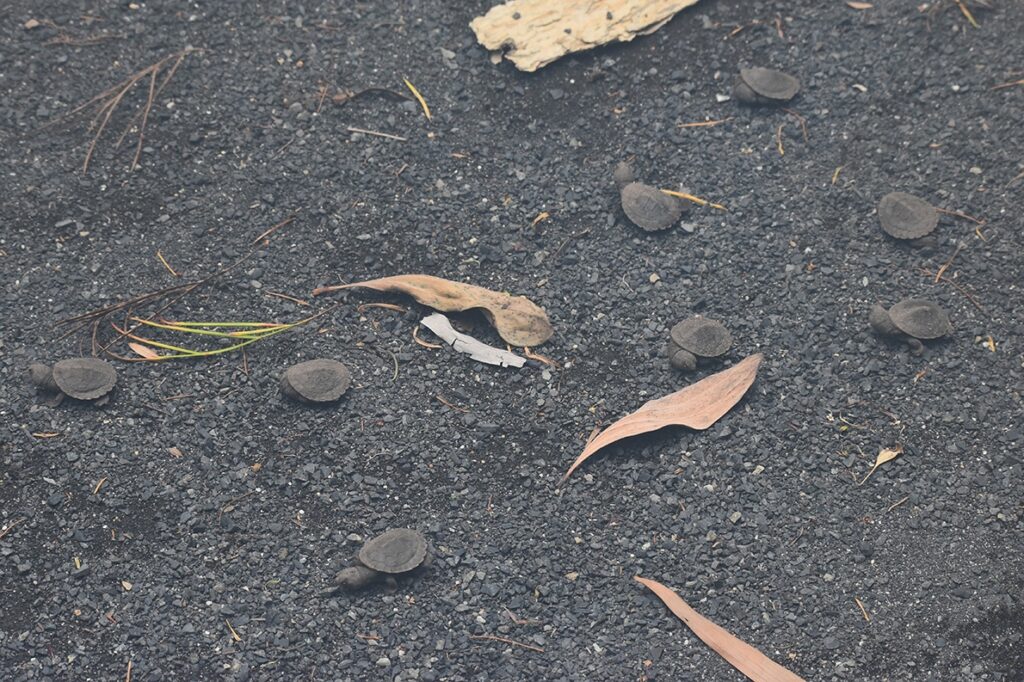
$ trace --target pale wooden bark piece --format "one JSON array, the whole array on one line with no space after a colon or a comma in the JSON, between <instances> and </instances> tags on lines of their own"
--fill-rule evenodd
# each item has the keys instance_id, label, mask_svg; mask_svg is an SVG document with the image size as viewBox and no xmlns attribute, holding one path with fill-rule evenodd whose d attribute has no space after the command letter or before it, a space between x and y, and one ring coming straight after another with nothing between
<instances>
[{"instance_id":1,"label":"pale wooden bark piece","mask_svg":"<svg viewBox=\"0 0 1024 682\"><path fill-rule=\"evenodd\" d=\"M496 7L469 23L480 43L489 50L510 49L506 55L519 70L531 72L556 60L566 54L587 50L611 42L629 42L636 36L652 33L669 21L678 11L697 2L693 0L512 0Z\"/></svg>"}]
</instances>

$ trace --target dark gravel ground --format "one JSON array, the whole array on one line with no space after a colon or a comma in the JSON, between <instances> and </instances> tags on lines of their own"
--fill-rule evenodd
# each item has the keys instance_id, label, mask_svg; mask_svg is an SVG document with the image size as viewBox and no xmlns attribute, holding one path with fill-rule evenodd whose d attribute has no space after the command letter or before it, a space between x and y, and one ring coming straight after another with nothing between
<instances>
[{"instance_id":1,"label":"dark gravel ground","mask_svg":"<svg viewBox=\"0 0 1024 682\"><path fill-rule=\"evenodd\" d=\"M740 677L630 578L637 573L672 586L699 611L810 680L1024 680L1021 421L1024 380L1021 209L1024 87L990 88L1021 77L1024 7L1001 1L972 29L950 1L932 14L900 1L857 13L842 2L702 2L647 38L562 60L533 75L490 64L466 25L491 3L291 3L108 3L7 1L0 33L0 149L5 165L0 237L3 306L0 312L0 530L15 524L0 542L0 678L122 680L131 661L132 679L385 680L726 680ZM110 405L41 407L23 378L27 364L87 350L87 336L56 340L55 320L174 282L154 253L192 279L237 260L260 232L294 214L240 269L173 309L180 318L294 319L309 311L265 292L304 297L317 285L419 271L531 296L548 310L557 335L540 349L563 367L502 370L415 345L411 333L423 311L356 310L357 303L402 298L355 292L313 328L254 347L245 372L238 355L197 363L119 364L121 383ZM561 490L554 485L593 429L693 380L672 371L662 355L669 326L696 311L723 320L737 342L726 364L758 350L767 356L754 388L734 410L706 433L672 429L597 455ZM88 116L38 129L127 75L185 46L194 46L150 116L140 168L128 173L135 136L115 152L113 142L144 99L144 86L124 100L84 176ZM364 537L404 524L426 532L439 555L429 573L390 592L322 596ZM728 213L696 208L670 232L650 236L624 223L611 179L613 163L634 155L642 179L722 201ZM948 309L956 331L919 358L871 335L865 322L871 302L928 296ZM987 221L977 235L971 222L944 215L933 251L910 250L882 237L873 213L878 197L896 188ZM338 357L353 369L355 390L335 409L302 408L280 397L276 377L290 363L318 356ZM792 107L808 122L806 141L794 116L721 103L740 64L774 65L800 77L805 88ZM401 87L405 75L424 93L435 115L429 124L414 103L369 94L339 106L332 88ZM93 45L49 44L57 30L22 28L28 18L52 19L75 41L102 33L114 37ZM857 487L880 449L898 443L908 451ZM404 142L346 132L349 125L405 136ZM481 318L470 316L475 336L499 343ZM705 118L733 120L713 128L676 128ZM932 275L960 248L942 283ZM541 650L476 638L502 636Z\"/></svg>"}]
</instances>

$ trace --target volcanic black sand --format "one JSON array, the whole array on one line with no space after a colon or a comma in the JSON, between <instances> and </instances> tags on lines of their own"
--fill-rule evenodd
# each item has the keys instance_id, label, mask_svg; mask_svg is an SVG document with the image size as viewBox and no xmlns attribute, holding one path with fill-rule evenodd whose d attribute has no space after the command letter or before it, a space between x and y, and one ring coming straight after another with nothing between
<instances>
[{"instance_id":1,"label":"volcanic black sand","mask_svg":"<svg viewBox=\"0 0 1024 682\"><path fill-rule=\"evenodd\" d=\"M954 3L880 2L861 12L841 2L700 2L649 37L563 59L532 75L489 62L467 25L491 3L112 2L6 1L0 31L0 150L2 154L0 360L0 676L5 680L115 680L189 680L733 680L740 676L631 578L637 574L668 584L700 612L809 680L1015 680L1024 668L1022 596L1022 190L1024 86L992 87L1023 77L1024 6L1009 0L974 8L975 29ZM214 272L246 255L257 236L293 215L240 266L163 313L180 320L295 320L338 301L344 305L305 328L211 360L116 364L121 378L110 405L40 406L25 377L28 363L90 353L88 330L64 338L60 319ZM557 333L536 351L560 363L505 370L416 344L412 330L427 311L401 296L359 291L310 298L316 286L418 271L528 296L546 309ZM672 427L592 457L562 488L555 484L595 428L757 351L766 359L747 397L707 432ZM354 595L324 593L365 539L396 525L423 530L438 556L426 574ZM83 175L96 105L69 119L61 116L140 69L193 46L149 113L138 170L129 171L139 131L114 144L147 99L148 75L120 102ZM650 235L625 222L611 175L616 163L631 157L643 182L701 196L729 208L693 207L677 228ZM870 305L926 297L947 309L955 330L919 357L868 330ZM883 235L874 212L879 197L897 189L985 222L942 214L933 249L912 249ZM735 339L731 353L687 376L671 369L663 353L670 326L697 312L723 321ZM353 387L336 407L305 407L281 397L277 378L288 365L318 356L341 359L352 369ZM804 88L787 112L741 108L726 97L739 66L766 65L798 76ZM407 76L434 112L428 123L417 102L374 91L346 101L344 91L380 87L408 95ZM481 314L456 316L462 330L504 348ZM905 449L858 486L884 447ZM409 312L356 307L371 300L406 305ZM348 131L349 126L405 137L404 141ZM676 124L724 119L718 126L681 128ZM155 252L184 277L173 279Z\"/></svg>"}]
</instances>

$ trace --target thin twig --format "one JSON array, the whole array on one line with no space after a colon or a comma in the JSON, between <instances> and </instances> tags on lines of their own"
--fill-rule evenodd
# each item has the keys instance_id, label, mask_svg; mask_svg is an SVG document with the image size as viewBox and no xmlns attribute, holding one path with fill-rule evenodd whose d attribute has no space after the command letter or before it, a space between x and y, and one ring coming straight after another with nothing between
<instances>
[{"instance_id":1,"label":"thin twig","mask_svg":"<svg viewBox=\"0 0 1024 682\"><path fill-rule=\"evenodd\" d=\"M728 118L717 120L712 120L700 122L683 123L677 124L677 128L687 128L708 127L712 127L733 120L733 117L726 117Z\"/></svg>"},{"instance_id":2,"label":"thin twig","mask_svg":"<svg viewBox=\"0 0 1024 682\"><path fill-rule=\"evenodd\" d=\"M809 139L807 130L806 119L795 111L788 108L783 108L783 111L796 118L800 124L805 144L809 141Z\"/></svg>"},{"instance_id":3,"label":"thin twig","mask_svg":"<svg viewBox=\"0 0 1024 682\"><path fill-rule=\"evenodd\" d=\"M586 235L590 233L590 229L588 228L572 234L563 241L556 250L552 257L552 260L556 260L569 242L575 239Z\"/></svg>"},{"instance_id":4,"label":"thin twig","mask_svg":"<svg viewBox=\"0 0 1024 682\"><path fill-rule=\"evenodd\" d=\"M484 634L486 635L470 635L469 639L478 640L495 641L521 647L535 652L544 653L545 650L543 648L521 642L508 638L499 636Z\"/></svg>"},{"instance_id":5,"label":"thin twig","mask_svg":"<svg viewBox=\"0 0 1024 682\"><path fill-rule=\"evenodd\" d=\"M268 291L264 291L265 295L279 298L290 301L298 305L303 306L308 306L310 305L307 301L300 299L278 292Z\"/></svg>"},{"instance_id":6,"label":"thin twig","mask_svg":"<svg viewBox=\"0 0 1024 682\"><path fill-rule=\"evenodd\" d=\"M13 522L1 531L0 532L0 540L4 537L19 524L27 520L23 517Z\"/></svg>"},{"instance_id":7,"label":"thin twig","mask_svg":"<svg viewBox=\"0 0 1024 682\"><path fill-rule=\"evenodd\" d=\"M946 263L941 266L935 275L934 282L937 283L941 280L944 274L951 265L957 256L964 247L963 243L959 243L957 247Z\"/></svg>"},{"instance_id":8,"label":"thin twig","mask_svg":"<svg viewBox=\"0 0 1024 682\"><path fill-rule=\"evenodd\" d=\"M297 216L298 210L285 219L274 225L262 233L256 238L253 240L252 245L256 245L268 237L281 228L286 226L293 222Z\"/></svg>"},{"instance_id":9,"label":"thin twig","mask_svg":"<svg viewBox=\"0 0 1024 682\"><path fill-rule=\"evenodd\" d=\"M347 127L348 132L360 133L400 141L407 141L407 138L387 133L376 131L353 127Z\"/></svg>"},{"instance_id":10,"label":"thin twig","mask_svg":"<svg viewBox=\"0 0 1024 682\"><path fill-rule=\"evenodd\" d=\"M978 225L983 225L987 224L987 221L983 219L979 219L961 212L940 208L935 208L938 212L968 220Z\"/></svg>"},{"instance_id":11,"label":"thin twig","mask_svg":"<svg viewBox=\"0 0 1024 682\"><path fill-rule=\"evenodd\" d=\"M157 70L153 70L151 74L147 100L143 111L136 150L130 169L133 171L138 167L138 161L142 153L145 130L149 114L153 104L156 85Z\"/></svg>"}]
</instances>

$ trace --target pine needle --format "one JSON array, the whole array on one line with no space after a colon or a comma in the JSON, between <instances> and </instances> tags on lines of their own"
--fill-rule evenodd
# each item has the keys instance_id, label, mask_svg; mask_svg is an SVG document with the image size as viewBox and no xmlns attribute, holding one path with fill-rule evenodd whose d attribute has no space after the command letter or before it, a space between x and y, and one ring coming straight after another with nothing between
<instances>
[{"instance_id":1,"label":"pine needle","mask_svg":"<svg viewBox=\"0 0 1024 682\"><path fill-rule=\"evenodd\" d=\"M687 200L702 206L707 205L719 210L725 211L729 210L726 207L720 204L714 203L696 196L682 192L662 189L662 192L668 195Z\"/></svg>"},{"instance_id":2,"label":"pine needle","mask_svg":"<svg viewBox=\"0 0 1024 682\"><path fill-rule=\"evenodd\" d=\"M424 98L411 82L407 78L403 79L405 84L422 107L424 113L428 121L432 121L432 117L430 109Z\"/></svg>"},{"instance_id":3,"label":"pine needle","mask_svg":"<svg viewBox=\"0 0 1024 682\"><path fill-rule=\"evenodd\" d=\"M173 269L173 268L168 262L159 250L155 253L158 259L169 273L174 277L180 277L181 275Z\"/></svg>"}]
</instances>

